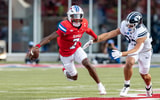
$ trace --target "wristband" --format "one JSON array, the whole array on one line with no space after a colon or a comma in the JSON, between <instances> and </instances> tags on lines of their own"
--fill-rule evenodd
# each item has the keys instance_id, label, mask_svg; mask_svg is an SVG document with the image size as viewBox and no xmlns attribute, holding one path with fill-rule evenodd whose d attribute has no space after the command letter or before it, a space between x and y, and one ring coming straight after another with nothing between
<instances>
[{"instance_id":1,"label":"wristband","mask_svg":"<svg viewBox=\"0 0 160 100\"><path fill-rule=\"evenodd\" d=\"M39 44L37 44L36 47L40 48L42 46Z\"/></svg>"}]
</instances>

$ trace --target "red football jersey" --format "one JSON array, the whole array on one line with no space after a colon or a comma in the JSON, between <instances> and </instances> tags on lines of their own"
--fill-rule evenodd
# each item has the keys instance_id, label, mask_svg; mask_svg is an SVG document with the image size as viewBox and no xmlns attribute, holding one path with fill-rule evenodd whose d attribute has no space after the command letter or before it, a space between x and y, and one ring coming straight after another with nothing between
<instances>
[{"instance_id":1,"label":"red football jersey","mask_svg":"<svg viewBox=\"0 0 160 100\"><path fill-rule=\"evenodd\" d=\"M66 57L71 55L75 53L74 52L78 49L77 48L81 47L81 43L80 40L84 32L86 32L92 36L92 37L97 38L97 35L89 28L88 27L88 22L84 17L82 23L82 24L80 28L77 28L72 25L68 20L62 21L58 26L58 30L56 31L59 36L57 39L57 42L59 46L59 52L62 56Z\"/></svg>"}]
</instances>

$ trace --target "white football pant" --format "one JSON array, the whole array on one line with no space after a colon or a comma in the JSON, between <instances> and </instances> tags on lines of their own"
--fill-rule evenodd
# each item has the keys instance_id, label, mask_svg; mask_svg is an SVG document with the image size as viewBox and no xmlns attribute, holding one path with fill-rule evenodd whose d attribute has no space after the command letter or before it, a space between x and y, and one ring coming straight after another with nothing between
<instances>
[{"instance_id":1,"label":"white football pant","mask_svg":"<svg viewBox=\"0 0 160 100\"><path fill-rule=\"evenodd\" d=\"M129 55L127 55L133 57L135 60L135 62L138 62L139 70L140 73L143 74L148 74L148 73L150 69L151 58L152 54L152 50L145 52L141 52L136 55L131 55L133 56ZM129 47L128 50L133 49Z\"/></svg>"},{"instance_id":2,"label":"white football pant","mask_svg":"<svg viewBox=\"0 0 160 100\"><path fill-rule=\"evenodd\" d=\"M74 61L75 61L80 64L82 64L82 62L86 57L87 59L87 55L84 50L80 47L76 50L76 52L75 53L68 57L64 57L60 55L60 58L62 62L64 67L71 76L75 76L77 73L77 71L75 67Z\"/></svg>"}]
</instances>

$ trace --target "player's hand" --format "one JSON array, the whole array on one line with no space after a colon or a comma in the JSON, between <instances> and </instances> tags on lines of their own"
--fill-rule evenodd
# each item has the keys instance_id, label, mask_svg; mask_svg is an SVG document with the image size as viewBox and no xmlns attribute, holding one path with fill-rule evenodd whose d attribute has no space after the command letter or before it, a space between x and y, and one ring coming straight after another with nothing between
<instances>
[{"instance_id":1,"label":"player's hand","mask_svg":"<svg viewBox=\"0 0 160 100\"><path fill-rule=\"evenodd\" d=\"M30 49L32 50L29 51L29 58L32 60L34 60L38 58L39 56L39 48L38 47L34 47Z\"/></svg>"},{"instance_id":2,"label":"player's hand","mask_svg":"<svg viewBox=\"0 0 160 100\"><path fill-rule=\"evenodd\" d=\"M93 44L93 40L88 40L90 41L86 42L82 48L85 49L89 47L89 46Z\"/></svg>"},{"instance_id":3,"label":"player's hand","mask_svg":"<svg viewBox=\"0 0 160 100\"><path fill-rule=\"evenodd\" d=\"M121 52L117 50L112 50L112 55L114 59L116 59L122 56L122 52Z\"/></svg>"},{"instance_id":4,"label":"player's hand","mask_svg":"<svg viewBox=\"0 0 160 100\"><path fill-rule=\"evenodd\" d=\"M98 36L97 38L93 38L93 43L97 43L99 39L98 40Z\"/></svg>"}]
</instances>

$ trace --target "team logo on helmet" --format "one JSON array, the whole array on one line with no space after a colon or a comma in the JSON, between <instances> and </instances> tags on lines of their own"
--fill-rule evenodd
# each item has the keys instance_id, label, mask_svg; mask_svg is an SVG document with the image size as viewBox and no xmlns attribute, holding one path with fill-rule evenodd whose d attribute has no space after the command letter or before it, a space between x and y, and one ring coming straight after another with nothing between
<instances>
[{"instance_id":1,"label":"team logo on helmet","mask_svg":"<svg viewBox=\"0 0 160 100\"><path fill-rule=\"evenodd\" d=\"M130 15L129 13L126 19L127 23L128 30L131 32L132 32L137 28L139 28L142 22L142 17L141 13L134 11L135 12L131 12Z\"/></svg>"},{"instance_id":2,"label":"team logo on helmet","mask_svg":"<svg viewBox=\"0 0 160 100\"><path fill-rule=\"evenodd\" d=\"M72 24L74 27L79 27L81 24L82 20L84 16L84 12L83 12L82 8L77 5L73 5L68 11L67 13L68 19Z\"/></svg>"}]
</instances>

